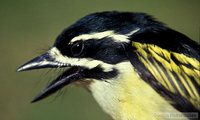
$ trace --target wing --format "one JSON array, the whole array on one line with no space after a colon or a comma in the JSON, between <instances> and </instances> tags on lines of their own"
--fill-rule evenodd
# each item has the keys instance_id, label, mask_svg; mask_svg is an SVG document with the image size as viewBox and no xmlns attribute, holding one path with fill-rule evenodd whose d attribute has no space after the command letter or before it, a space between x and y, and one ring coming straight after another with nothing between
<instances>
[{"instance_id":1,"label":"wing","mask_svg":"<svg viewBox=\"0 0 200 120\"><path fill-rule=\"evenodd\" d=\"M149 84L162 96L168 100L173 106L179 110L184 112L195 111L199 111L200 109L200 67L199 62L200 61L195 58L185 54L184 52L176 52L172 51L162 48L155 44L151 43L144 43L133 41L135 42L132 42L129 49L127 50L128 56L132 64L139 74L143 80L144 80Z\"/></svg>"}]
</instances>

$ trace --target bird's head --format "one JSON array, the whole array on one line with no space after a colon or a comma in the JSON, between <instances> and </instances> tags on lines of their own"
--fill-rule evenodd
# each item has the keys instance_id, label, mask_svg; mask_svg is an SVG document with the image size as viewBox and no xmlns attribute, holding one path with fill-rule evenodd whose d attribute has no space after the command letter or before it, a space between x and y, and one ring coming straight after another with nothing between
<instances>
[{"instance_id":1,"label":"bird's head","mask_svg":"<svg viewBox=\"0 0 200 120\"><path fill-rule=\"evenodd\" d=\"M68 69L60 75L45 88L33 101L34 102L46 97L65 86L71 83L78 81L91 80L89 79L103 81L109 79L117 77L120 71L120 68L117 68L116 65L117 64L128 60L126 50L130 42L129 37L142 31L148 28L148 16L145 17L143 14L136 13L114 12L103 12L89 15L81 19L66 29L57 37L56 41L52 47L45 53L31 60L20 67L19 67L17 71L23 71L35 69L46 68L57 68L66 67L70 69Z\"/></svg>"}]
</instances>

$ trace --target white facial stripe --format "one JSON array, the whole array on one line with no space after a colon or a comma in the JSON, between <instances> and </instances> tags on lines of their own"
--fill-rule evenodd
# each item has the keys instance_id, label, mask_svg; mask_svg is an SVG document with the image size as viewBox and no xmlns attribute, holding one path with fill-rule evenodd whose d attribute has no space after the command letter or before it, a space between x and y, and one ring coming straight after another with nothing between
<instances>
[{"instance_id":1,"label":"white facial stripe","mask_svg":"<svg viewBox=\"0 0 200 120\"><path fill-rule=\"evenodd\" d=\"M118 34L113 34L107 37L113 38L111 39L114 40L116 42L126 42L127 43L131 41L128 39L129 37L124 35Z\"/></svg>"},{"instance_id":2,"label":"white facial stripe","mask_svg":"<svg viewBox=\"0 0 200 120\"><path fill-rule=\"evenodd\" d=\"M136 29L132 31L125 35L130 36L134 34L140 30L140 28L136 28Z\"/></svg>"},{"instance_id":3,"label":"white facial stripe","mask_svg":"<svg viewBox=\"0 0 200 120\"><path fill-rule=\"evenodd\" d=\"M60 62L58 63L68 64L72 66L83 66L88 68L91 69L99 65L104 69L104 72L107 72L112 70L113 66L113 65L106 63L103 62L99 60L97 60L86 58L72 58L65 56L62 55L59 50L55 47L53 47L53 48L48 51L48 52L50 55L51 56L56 60L54 61Z\"/></svg>"},{"instance_id":4,"label":"white facial stripe","mask_svg":"<svg viewBox=\"0 0 200 120\"><path fill-rule=\"evenodd\" d=\"M83 40L83 41L91 39L101 39L105 37L109 36L114 33L112 32L114 31L106 31L97 33L86 34L80 35L76 37L73 38L70 42L72 43L79 40Z\"/></svg>"},{"instance_id":5,"label":"white facial stripe","mask_svg":"<svg viewBox=\"0 0 200 120\"><path fill-rule=\"evenodd\" d=\"M69 42L72 43L76 41L82 40L84 41L92 39L101 39L106 37L113 38L114 41L117 42L128 42L131 40L128 40L128 36L120 34L114 33L115 32L110 30L108 31L100 32L96 33L86 34L80 35L76 37L75 37Z\"/></svg>"}]
</instances>

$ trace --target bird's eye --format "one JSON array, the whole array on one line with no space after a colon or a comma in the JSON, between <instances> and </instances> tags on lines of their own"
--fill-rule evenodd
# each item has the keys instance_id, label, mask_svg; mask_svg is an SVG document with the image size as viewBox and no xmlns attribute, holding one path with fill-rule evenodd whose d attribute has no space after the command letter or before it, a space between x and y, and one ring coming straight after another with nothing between
<instances>
[{"instance_id":1,"label":"bird's eye","mask_svg":"<svg viewBox=\"0 0 200 120\"><path fill-rule=\"evenodd\" d=\"M71 47L71 52L74 57L77 57L81 55L84 49L84 46L83 41L78 41L74 43Z\"/></svg>"}]
</instances>

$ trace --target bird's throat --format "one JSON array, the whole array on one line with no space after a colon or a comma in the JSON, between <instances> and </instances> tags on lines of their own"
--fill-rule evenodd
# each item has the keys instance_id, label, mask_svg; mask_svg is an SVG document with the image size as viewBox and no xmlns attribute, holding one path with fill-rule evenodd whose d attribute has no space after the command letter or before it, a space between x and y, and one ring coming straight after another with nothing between
<instances>
[{"instance_id":1,"label":"bird's throat","mask_svg":"<svg viewBox=\"0 0 200 120\"><path fill-rule=\"evenodd\" d=\"M120 76L116 77L115 79L111 79L103 81L98 81L94 80L90 85L90 89L92 94L102 108L107 113L115 120L138 120L157 119L156 113L163 113L172 112L179 113L176 109L171 106L169 102L168 102L162 97L152 88L144 81L143 81L137 73L132 67L130 62L124 62L117 65L116 66L121 73ZM160 119L163 120L167 118L165 118Z\"/></svg>"}]
</instances>

